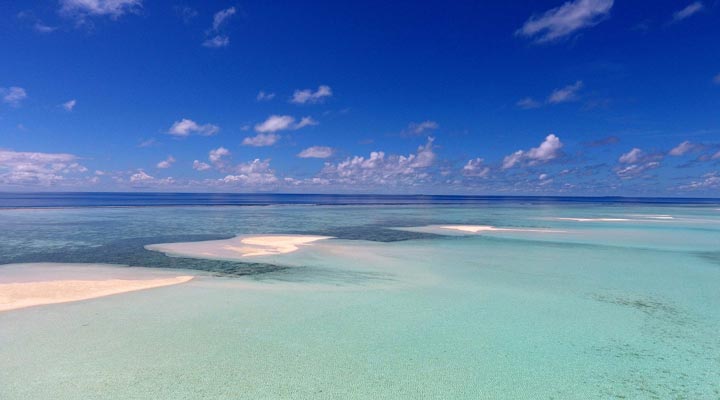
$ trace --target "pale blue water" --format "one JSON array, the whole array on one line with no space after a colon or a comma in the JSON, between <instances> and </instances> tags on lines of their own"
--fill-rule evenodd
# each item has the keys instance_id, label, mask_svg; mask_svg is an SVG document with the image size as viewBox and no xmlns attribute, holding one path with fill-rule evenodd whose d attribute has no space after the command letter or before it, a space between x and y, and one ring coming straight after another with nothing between
<instances>
[{"instance_id":1,"label":"pale blue water","mask_svg":"<svg viewBox=\"0 0 720 400\"><path fill-rule=\"evenodd\" d=\"M191 269L201 276L187 284L72 303L44 306L0 313L0 399L184 399L291 398L684 399L719 399L720 393L720 205L717 201L589 199L374 197L291 197L267 195L261 200L233 195L202 207L207 198L164 195L160 201L154 197L69 200L67 196L0 199L0 264L37 262L108 263L153 268ZM146 244L217 239L259 233L323 234L336 237L285 255L257 257L253 263L169 257L143 249ZM449 224L552 229L553 233L497 232L475 235L442 235L436 230L414 228ZM557 218L620 218L626 221L571 221ZM103 207L153 205L149 207Z\"/></svg>"}]
</instances>

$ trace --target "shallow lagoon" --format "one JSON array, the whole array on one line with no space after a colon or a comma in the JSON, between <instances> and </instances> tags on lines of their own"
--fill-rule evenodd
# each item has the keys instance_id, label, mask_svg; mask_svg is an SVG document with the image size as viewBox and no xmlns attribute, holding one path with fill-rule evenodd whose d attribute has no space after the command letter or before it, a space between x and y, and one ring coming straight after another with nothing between
<instances>
[{"instance_id":1,"label":"shallow lagoon","mask_svg":"<svg viewBox=\"0 0 720 400\"><path fill-rule=\"evenodd\" d=\"M327 206L296 205L250 206L17 209L0 211L0 264L38 262L123 264L137 267L174 269L197 276L189 283L78 302L43 306L0 313L0 399L302 398L556 398L677 398L714 399L720 397L720 215L717 205L522 202L500 201L483 204L359 205ZM291 253L253 257L245 261L170 257L143 247L150 244L222 239L249 234L305 234L334 236ZM511 231L451 234L426 227L453 224L545 229L559 232L541 233Z\"/></svg>"}]
</instances>

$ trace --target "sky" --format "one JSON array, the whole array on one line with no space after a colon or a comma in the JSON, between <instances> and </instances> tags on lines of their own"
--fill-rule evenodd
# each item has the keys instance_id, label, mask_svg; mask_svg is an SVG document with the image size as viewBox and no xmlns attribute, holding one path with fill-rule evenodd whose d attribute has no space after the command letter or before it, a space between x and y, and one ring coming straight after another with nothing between
<instances>
[{"instance_id":1,"label":"sky","mask_svg":"<svg viewBox=\"0 0 720 400\"><path fill-rule=\"evenodd\" d=\"M0 191L126 191L207 192L352 193L720 197L720 0L639 2L626 0L517 1L508 2L458 1L275 1L31 0L0 5Z\"/></svg>"}]
</instances>

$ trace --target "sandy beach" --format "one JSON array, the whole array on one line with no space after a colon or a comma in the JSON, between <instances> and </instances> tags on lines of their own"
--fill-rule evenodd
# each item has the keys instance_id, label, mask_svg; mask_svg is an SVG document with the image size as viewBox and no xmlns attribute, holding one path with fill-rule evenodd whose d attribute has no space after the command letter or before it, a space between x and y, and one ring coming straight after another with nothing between
<instances>
[{"instance_id":1,"label":"sandy beach","mask_svg":"<svg viewBox=\"0 0 720 400\"><path fill-rule=\"evenodd\" d=\"M208 241L158 244L146 245L145 249L162 252L169 255L199 258L232 259L242 259L246 257L273 255L290 253L298 250L300 246L308 245L314 242L332 238L325 236L299 235L255 235L251 236L240 236L229 239Z\"/></svg>"}]
</instances>

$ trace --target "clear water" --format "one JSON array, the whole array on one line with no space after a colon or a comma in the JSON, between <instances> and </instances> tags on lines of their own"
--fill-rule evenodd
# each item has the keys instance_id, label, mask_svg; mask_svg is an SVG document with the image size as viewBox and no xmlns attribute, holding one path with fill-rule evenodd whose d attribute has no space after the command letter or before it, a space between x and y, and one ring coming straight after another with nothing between
<instances>
[{"instance_id":1,"label":"clear water","mask_svg":"<svg viewBox=\"0 0 720 400\"><path fill-rule=\"evenodd\" d=\"M423 197L352 201L345 198L322 201L301 196L290 201L269 195L264 206L204 206L170 196L157 205L144 198L132 203L116 198L68 209L73 200L34 199L29 209L0 198L0 264L35 262L106 263L152 268L191 269L200 276L187 284L84 301L0 313L0 399L232 399L285 398L652 399L720 399L720 205L711 201L623 201L619 199L541 199L443 198L437 201ZM255 233L300 233L336 236L287 255L257 257L252 263L179 258L145 250L145 244L215 239ZM556 233L496 232L479 235L440 235L437 231L411 228L447 224L548 228ZM628 221L570 221L556 218L622 218ZM259 204L236 197L233 204ZM152 207L100 207L156 205Z\"/></svg>"}]
</instances>

